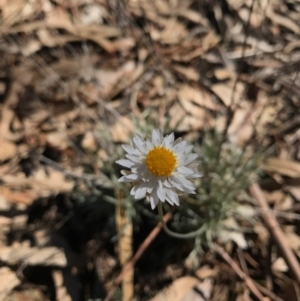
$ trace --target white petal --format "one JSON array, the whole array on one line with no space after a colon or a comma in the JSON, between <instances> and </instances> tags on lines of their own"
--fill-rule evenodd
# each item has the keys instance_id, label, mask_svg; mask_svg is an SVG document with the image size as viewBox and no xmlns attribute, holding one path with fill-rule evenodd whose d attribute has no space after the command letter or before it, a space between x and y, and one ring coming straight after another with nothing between
<instances>
[{"instance_id":1,"label":"white petal","mask_svg":"<svg viewBox=\"0 0 300 301\"><path fill-rule=\"evenodd\" d=\"M182 141L180 142L174 146L173 145L173 149L175 152L179 152L184 153L184 149L187 143L186 141Z\"/></svg>"},{"instance_id":2,"label":"white petal","mask_svg":"<svg viewBox=\"0 0 300 301\"><path fill-rule=\"evenodd\" d=\"M133 172L129 170L121 170L121 172L120 170L121 174L125 176L130 174Z\"/></svg>"},{"instance_id":3,"label":"white petal","mask_svg":"<svg viewBox=\"0 0 300 301\"><path fill-rule=\"evenodd\" d=\"M131 191L131 195L134 195L135 199L140 199L145 197L147 192L147 183L144 182L140 184L135 186L136 187L133 187Z\"/></svg>"},{"instance_id":4,"label":"white petal","mask_svg":"<svg viewBox=\"0 0 300 301\"><path fill-rule=\"evenodd\" d=\"M125 176L122 177L117 181L122 182L132 182L136 181L140 179L140 175L138 174L132 174Z\"/></svg>"},{"instance_id":5,"label":"white petal","mask_svg":"<svg viewBox=\"0 0 300 301\"><path fill-rule=\"evenodd\" d=\"M194 169L198 167L200 163L199 161L196 161L192 162L190 164L186 164L186 166L192 169Z\"/></svg>"},{"instance_id":6,"label":"white petal","mask_svg":"<svg viewBox=\"0 0 300 301\"><path fill-rule=\"evenodd\" d=\"M129 154L136 154L137 153L135 149L131 146L127 145L122 145L122 148Z\"/></svg>"},{"instance_id":7,"label":"white petal","mask_svg":"<svg viewBox=\"0 0 300 301\"><path fill-rule=\"evenodd\" d=\"M194 172L194 174L186 176L188 179L191 179L203 177L203 174L202 174L198 172Z\"/></svg>"},{"instance_id":8,"label":"white petal","mask_svg":"<svg viewBox=\"0 0 300 301\"><path fill-rule=\"evenodd\" d=\"M152 194L151 192L150 198L151 208L154 209L155 209L155 208L157 205L159 201L159 199L157 193L157 189L153 189Z\"/></svg>"},{"instance_id":9,"label":"white petal","mask_svg":"<svg viewBox=\"0 0 300 301\"><path fill-rule=\"evenodd\" d=\"M169 198L169 204L171 200L174 203L170 205L177 204L175 205L179 206L179 201L178 194L172 190L171 189L167 189L166 191L167 197L167 201Z\"/></svg>"},{"instance_id":10,"label":"white petal","mask_svg":"<svg viewBox=\"0 0 300 301\"><path fill-rule=\"evenodd\" d=\"M198 157L198 154L192 153L194 154L190 154L185 157L183 161L184 166L185 165L189 164L193 161Z\"/></svg>"},{"instance_id":11,"label":"white petal","mask_svg":"<svg viewBox=\"0 0 300 301\"><path fill-rule=\"evenodd\" d=\"M140 152L145 153L146 151L144 144L144 142L140 136L136 135L137 136L133 137L133 141L136 146L139 150Z\"/></svg>"},{"instance_id":12,"label":"white petal","mask_svg":"<svg viewBox=\"0 0 300 301\"><path fill-rule=\"evenodd\" d=\"M178 182L180 182L181 185L193 192L196 188L194 184L190 181L188 180L184 177L177 177L176 180L177 178Z\"/></svg>"},{"instance_id":13,"label":"white petal","mask_svg":"<svg viewBox=\"0 0 300 301\"><path fill-rule=\"evenodd\" d=\"M159 185L157 187L157 194L159 198L162 202L164 202L166 197L166 192L163 186L161 181L159 181Z\"/></svg>"},{"instance_id":14,"label":"white petal","mask_svg":"<svg viewBox=\"0 0 300 301\"><path fill-rule=\"evenodd\" d=\"M154 177L150 179L147 183L147 188L148 186L147 190L147 193L151 194L157 183L156 177L155 179Z\"/></svg>"},{"instance_id":15,"label":"white petal","mask_svg":"<svg viewBox=\"0 0 300 301\"><path fill-rule=\"evenodd\" d=\"M154 146L152 143L152 141L151 143L148 139L146 142L146 149L148 153L152 148L153 150Z\"/></svg>"},{"instance_id":16,"label":"white petal","mask_svg":"<svg viewBox=\"0 0 300 301\"><path fill-rule=\"evenodd\" d=\"M163 141L163 145L167 148L171 148L173 146L174 140L174 133L171 133L171 134L165 137Z\"/></svg>"},{"instance_id":17,"label":"white petal","mask_svg":"<svg viewBox=\"0 0 300 301\"><path fill-rule=\"evenodd\" d=\"M142 177L143 175L143 179L146 183L147 182L151 179L152 179L152 175L151 174L148 170L147 167L143 172Z\"/></svg>"},{"instance_id":18,"label":"white petal","mask_svg":"<svg viewBox=\"0 0 300 301\"><path fill-rule=\"evenodd\" d=\"M154 129L152 132L152 144L155 146L157 146L161 144L162 140L162 133L160 129Z\"/></svg>"},{"instance_id":19,"label":"white petal","mask_svg":"<svg viewBox=\"0 0 300 301\"><path fill-rule=\"evenodd\" d=\"M187 145L184 149L184 153L187 154L188 154L193 150L194 146L195 145Z\"/></svg>"},{"instance_id":20,"label":"white petal","mask_svg":"<svg viewBox=\"0 0 300 301\"><path fill-rule=\"evenodd\" d=\"M125 155L126 157L127 158L136 163L140 163L141 162L141 158L136 156L137 155L131 155L127 154Z\"/></svg>"},{"instance_id":21,"label":"white petal","mask_svg":"<svg viewBox=\"0 0 300 301\"><path fill-rule=\"evenodd\" d=\"M135 196L137 188L139 185L135 185L135 187L134 185L130 191L130 195L132 195L135 199Z\"/></svg>"},{"instance_id":22,"label":"white petal","mask_svg":"<svg viewBox=\"0 0 300 301\"><path fill-rule=\"evenodd\" d=\"M182 141L182 138L180 137L175 140L173 145L175 146L176 145Z\"/></svg>"},{"instance_id":23,"label":"white petal","mask_svg":"<svg viewBox=\"0 0 300 301\"><path fill-rule=\"evenodd\" d=\"M181 166L177 168L177 172L181 173L182 174L188 176L186 175L191 175L195 173L193 170L185 166Z\"/></svg>"},{"instance_id":24,"label":"white petal","mask_svg":"<svg viewBox=\"0 0 300 301\"><path fill-rule=\"evenodd\" d=\"M137 173L144 173L147 169L147 167L143 164L136 164L137 168L135 168Z\"/></svg>"},{"instance_id":25,"label":"white petal","mask_svg":"<svg viewBox=\"0 0 300 301\"><path fill-rule=\"evenodd\" d=\"M119 159L121 160L117 160L116 163L120 165L125 167L130 168L134 165L135 165L135 163L129 160L123 159Z\"/></svg>"},{"instance_id":26,"label":"white petal","mask_svg":"<svg viewBox=\"0 0 300 301\"><path fill-rule=\"evenodd\" d=\"M167 177L166 179L162 180L161 179L163 186L164 186L168 188L172 188L173 187L169 182Z\"/></svg>"},{"instance_id":27,"label":"white petal","mask_svg":"<svg viewBox=\"0 0 300 301\"><path fill-rule=\"evenodd\" d=\"M174 176L172 179L172 181L170 181L177 190L180 191L188 193L192 193L193 194L195 193L194 190L192 190L183 185L183 181L181 181L183 177ZM186 180L185 177L184 179Z\"/></svg>"},{"instance_id":28,"label":"white petal","mask_svg":"<svg viewBox=\"0 0 300 301\"><path fill-rule=\"evenodd\" d=\"M174 187L180 191L184 191L184 190L183 186L179 183L177 182L175 177L170 177L169 180L170 184Z\"/></svg>"}]
</instances>

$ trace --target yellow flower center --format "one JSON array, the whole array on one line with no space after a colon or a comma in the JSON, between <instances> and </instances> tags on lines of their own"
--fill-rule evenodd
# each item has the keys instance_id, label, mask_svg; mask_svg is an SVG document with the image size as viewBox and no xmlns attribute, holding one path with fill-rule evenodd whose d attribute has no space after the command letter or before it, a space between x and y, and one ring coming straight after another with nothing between
<instances>
[{"instance_id":1,"label":"yellow flower center","mask_svg":"<svg viewBox=\"0 0 300 301\"><path fill-rule=\"evenodd\" d=\"M146 158L146 165L148 169L153 175L158 176L167 176L171 175L174 170L176 166L177 159L173 152L163 147L155 147L155 148L151 150L148 154Z\"/></svg>"}]
</instances>

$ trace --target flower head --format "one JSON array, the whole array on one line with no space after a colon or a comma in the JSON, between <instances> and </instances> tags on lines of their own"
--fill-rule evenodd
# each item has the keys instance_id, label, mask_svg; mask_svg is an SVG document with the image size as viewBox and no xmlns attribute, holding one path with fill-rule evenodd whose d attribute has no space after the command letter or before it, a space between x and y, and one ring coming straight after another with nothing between
<instances>
[{"instance_id":1,"label":"flower head","mask_svg":"<svg viewBox=\"0 0 300 301\"><path fill-rule=\"evenodd\" d=\"M124 176L119 179L119 182L133 182L134 185L130 193L137 199L143 198L147 195L149 196L152 209L154 209L159 201L165 202L166 201L172 205L179 205L179 200L178 195L184 193L195 193L195 185L189 180L202 176L195 169L199 164L194 160L199 156L195 153L191 153L193 146L179 138L174 142L174 132L164 138L160 130L153 130L151 140L145 139L136 134L133 138L129 145L123 145L124 150L127 152L126 159L122 159L115 162L131 170L121 171Z\"/></svg>"}]
</instances>

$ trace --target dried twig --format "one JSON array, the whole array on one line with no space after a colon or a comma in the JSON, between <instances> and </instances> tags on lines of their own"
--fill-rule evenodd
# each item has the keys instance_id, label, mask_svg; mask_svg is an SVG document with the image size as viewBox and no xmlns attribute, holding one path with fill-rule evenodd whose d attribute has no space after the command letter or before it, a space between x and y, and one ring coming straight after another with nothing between
<instances>
[{"instance_id":1,"label":"dried twig","mask_svg":"<svg viewBox=\"0 0 300 301\"><path fill-rule=\"evenodd\" d=\"M132 256L132 241L133 227L131 219L126 213L126 209L119 202L116 207L116 211L115 216L118 233L118 246L119 260L123 268L126 264ZM134 293L134 288L133 277L134 279L133 270L127 272L122 281L122 301L129 301L133 299Z\"/></svg>"},{"instance_id":2,"label":"dried twig","mask_svg":"<svg viewBox=\"0 0 300 301\"><path fill-rule=\"evenodd\" d=\"M216 244L214 244L215 249L220 256L228 263L239 277L244 280L246 284L250 290L260 301L264 301L265 300L263 295L262 295L258 289L255 284L250 277L249 277L242 271L238 265L229 255L222 247Z\"/></svg>"},{"instance_id":3,"label":"dried twig","mask_svg":"<svg viewBox=\"0 0 300 301\"><path fill-rule=\"evenodd\" d=\"M104 301L108 301L111 300L116 289L119 286L127 272L131 270L135 265L142 255L162 229L162 224L158 223L156 226L149 234L130 261L124 266L121 272L117 278L115 280L113 284L113 287L104 300ZM169 221L172 216L173 215L169 212L169 213L165 214L164 219L165 222Z\"/></svg>"},{"instance_id":4,"label":"dried twig","mask_svg":"<svg viewBox=\"0 0 300 301\"><path fill-rule=\"evenodd\" d=\"M289 246L289 244L276 219L269 207L260 187L256 184L252 184L250 188L250 193L255 199L258 205L262 210L262 216L270 232L281 252L284 259L290 270L294 276L296 281L300 284L300 267L297 259Z\"/></svg>"}]
</instances>

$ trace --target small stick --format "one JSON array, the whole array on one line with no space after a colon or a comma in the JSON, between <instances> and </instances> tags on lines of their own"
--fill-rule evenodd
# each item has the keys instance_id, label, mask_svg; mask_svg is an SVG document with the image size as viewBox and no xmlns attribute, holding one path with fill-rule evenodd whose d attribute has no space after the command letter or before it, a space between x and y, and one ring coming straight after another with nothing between
<instances>
[{"instance_id":1,"label":"small stick","mask_svg":"<svg viewBox=\"0 0 300 301\"><path fill-rule=\"evenodd\" d=\"M149 234L130 261L124 266L121 272L118 277L114 280L113 285L113 287L109 292L104 300L104 301L108 301L111 300L116 289L121 283L123 279L127 272L131 270L135 265L142 255L162 229L162 225L160 221L155 227ZM170 212L164 215L164 222L167 222L171 219L172 215Z\"/></svg>"},{"instance_id":2,"label":"small stick","mask_svg":"<svg viewBox=\"0 0 300 301\"><path fill-rule=\"evenodd\" d=\"M275 217L272 213L269 207L261 189L258 184L252 184L250 188L250 192L256 201L258 205L262 210L262 216L271 234L279 248L286 263L294 276L296 281L300 284L300 267L298 261L290 247L288 242Z\"/></svg>"},{"instance_id":3,"label":"small stick","mask_svg":"<svg viewBox=\"0 0 300 301\"><path fill-rule=\"evenodd\" d=\"M119 259L122 267L124 267L129 260L132 256L132 243L133 227L131 219L126 215L126 210L122 204L118 204L116 207L115 219L119 237L118 242L118 247ZM132 270L127 272L127 274L123 277L122 284L122 301L129 301L133 299L134 293L134 275Z\"/></svg>"},{"instance_id":4,"label":"small stick","mask_svg":"<svg viewBox=\"0 0 300 301\"><path fill-rule=\"evenodd\" d=\"M244 280L246 284L252 293L261 301L265 301L265 299L258 289L255 284L250 277L249 277L242 271L238 265L229 255L222 247L216 244L214 244L214 247L217 252L232 268L239 277Z\"/></svg>"}]
</instances>

